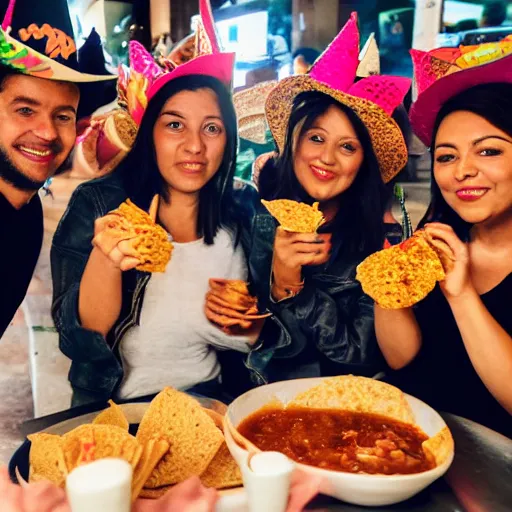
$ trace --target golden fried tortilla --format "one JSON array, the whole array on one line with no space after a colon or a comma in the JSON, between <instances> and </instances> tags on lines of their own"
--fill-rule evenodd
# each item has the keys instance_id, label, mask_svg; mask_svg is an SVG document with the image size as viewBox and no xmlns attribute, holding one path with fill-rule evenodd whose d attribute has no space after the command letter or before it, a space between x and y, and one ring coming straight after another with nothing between
<instances>
[{"instance_id":1,"label":"golden fried tortilla","mask_svg":"<svg viewBox=\"0 0 512 512\"><path fill-rule=\"evenodd\" d=\"M214 457L224 440L223 436L211 418L196 400L189 396L171 388L166 388L154 398L141 421L137 434L137 439L143 446L152 439L164 439L170 444L170 448L158 464L145 484L144 488L155 488L178 483L194 475L201 475L206 469Z\"/></svg>"},{"instance_id":2,"label":"golden fried tortilla","mask_svg":"<svg viewBox=\"0 0 512 512\"><path fill-rule=\"evenodd\" d=\"M144 447L141 459L140 459L134 472L132 484L132 501L135 501L139 496L143 487L151 474L164 455L168 452L170 446L168 442L164 440L151 439Z\"/></svg>"},{"instance_id":3,"label":"golden fried tortilla","mask_svg":"<svg viewBox=\"0 0 512 512\"><path fill-rule=\"evenodd\" d=\"M122 458L128 462L135 468L142 454L142 447L134 437L122 428L110 425L94 424L82 425L67 433L63 437L63 449L67 468L69 472L82 463L86 463L91 461L109 457Z\"/></svg>"},{"instance_id":4,"label":"golden fried tortilla","mask_svg":"<svg viewBox=\"0 0 512 512\"><path fill-rule=\"evenodd\" d=\"M94 445L94 439L92 424L86 424L80 426L65 434L62 437L64 455L68 472L70 472L79 465L79 459L82 454L83 457L84 444Z\"/></svg>"},{"instance_id":5,"label":"golden fried tortilla","mask_svg":"<svg viewBox=\"0 0 512 512\"><path fill-rule=\"evenodd\" d=\"M236 462L229 451L227 445L224 441L217 453L212 461L200 478L202 482L206 487L210 487L218 489L223 489L241 486L243 484L241 472Z\"/></svg>"},{"instance_id":6,"label":"golden fried tortilla","mask_svg":"<svg viewBox=\"0 0 512 512\"><path fill-rule=\"evenodd\" d=\"M262 200L262 203L270 213L279 223L284 230L297 233L315 233L320 226L325 222L325 218L319 208L319 203L315 202L312 206L291 200L283 199L270 201Z\"/></svg>"},{"instance_id":7,"label":"golden fried tortilla","mask_svg":"<svg viewBox=\"0 0 512 512\"><path fill-rule=\"evenodd\" d=\"M119 226L115 226L116 230L122 229L126 230L126 224L129 224L129 238L133 240L132 245L139 255L141 262L136 268L139 270L149 272L164 272L167 264L170 260L173 248L164 229L154 221L148 213L138 207L129 199L110 213L119 217L124 220L119 222Z\"/></svg>"},{"instance_id":8,"label":"golden fried tortilla","mask_svg":"<svg viewBox=\"0 0 512 512\"><path fill-rule=\"evenodd\" d=\"M62 437L55 435L43 433L38 433L27 436L31 443L29 458L30 469L29 474L29 481L30 483L42 480L47 480L62 488L65 486L65 482L68 472L64 456Z\"/></svg>"},{"instance_id":9,"label":"golden fried tortilla","mask_svg":"<svg viewBox=\"0 0 512 512\"><path fill-rule=\"evenodd\" d=\"M420 231L401 244L380 251L369 256L357 267L356 279L360 281L364 292L372 298L379 306L389 309L399 309L413 306L427 296L434 288L437 282L445 279L445 272L438 254L429 243L423 231Z\"/></svg>"},{"instance_id":10,"label":"golden fried tortilla","mask_svg":"<svg viewBox=\"0 0 512 512\"><path fill-rule=\"evenodd\" d=\"M287 404L287 407L303 407L319 409L338 409L357 412L379 414L410 424L415 422L414 414L403 393L397 388L378 380L350 375L345 375L326 379L319 385L299 394Z\"/></svg>"},{"instance_id":11,"label":"golden fried tortilla","mask_svg":"<svg viewBox=\"0 0 512 512\"><path fill-rule=\"evenodd\" d=\"M120 407L111 400L109 400L109 408L104 410L94 419L93 424L103 424L117 426L128 432L129 427L129 423L121 407Z\"/></svg>"},{"instance_id":12,"label":"golden fried tortilla","mask_svg":"<svg viewBox=\"0 0 512 512\"><path fill-rule=\"evenodd\" d=\"M423 449L427 456L429 458L435 461L436 467L442 464L454 453L454 441L450 430L446 426L437 433L437 434L423 442L422 445Z\"/></svg>"}]
</instances>

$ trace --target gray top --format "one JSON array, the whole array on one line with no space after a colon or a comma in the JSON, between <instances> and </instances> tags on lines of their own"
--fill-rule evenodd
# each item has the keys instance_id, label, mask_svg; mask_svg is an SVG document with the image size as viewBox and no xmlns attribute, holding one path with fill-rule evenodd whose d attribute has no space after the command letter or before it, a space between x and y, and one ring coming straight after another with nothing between
<instances>
[{"instance_id":1,"label":"gray top","mask_svg":"<svg viewBox=\"0 0 512 512\"><path fill-rule=\"evenodd\" d=\"M119 398L126 399L158 392L166 386L184 389L199 383L213 379L219 375L220 369L215 349L234 349L243 352L249 352L248 339L242 336L230 336L208 321L204 313L205 297L209 287L208 282L209 278L247 279L247 269L244 254L241 246L234 247L231 235L226 230L219 230L213 245L205 245L202 239L185 244L173 242L174 248L171 259L164 273L153 274L145 292L139 325L132 328L121 341L120 349L125 375L118 392Z\"/></svg>"}]
</instances>

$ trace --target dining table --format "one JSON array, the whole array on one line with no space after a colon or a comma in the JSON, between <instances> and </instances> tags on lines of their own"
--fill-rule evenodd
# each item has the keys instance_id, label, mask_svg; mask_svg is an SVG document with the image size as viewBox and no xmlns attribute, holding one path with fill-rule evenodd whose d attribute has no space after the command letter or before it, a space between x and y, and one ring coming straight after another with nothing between
<instances>
[{"instance_id":1,"label":"dining table","mask_svg":"<svg viewBox=\"0 0 512 512\"><path fill-rule=\"evenodd\" d=\"M322 495L315 497L304 510L320 512L326 511L347 512L485 512L512 512L512 440L486 427L464 418L447 413L440 413L451 431L455 442L455 456L450 468L443 478L439 479L414 497L400 503L381 507L366 507L350 504ZM106 403L82 406L26 422L21 427L21 433L25 435L43 430L65 420L87 413L104 408Z\"/></svg>"}]
</instances>

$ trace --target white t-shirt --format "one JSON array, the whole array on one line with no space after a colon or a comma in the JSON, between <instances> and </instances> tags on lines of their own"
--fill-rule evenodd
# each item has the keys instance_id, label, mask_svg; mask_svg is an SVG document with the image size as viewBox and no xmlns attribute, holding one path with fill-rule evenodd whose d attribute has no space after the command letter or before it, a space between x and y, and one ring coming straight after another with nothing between
<instances>
[{"instance_id":1,"label":"white t-shirt","mask_svg":"<svg viewBox=\"0 0 512 512\"><path fill-rule=\"evenodd\" d=\"M132 398L158 392L166 386L184 389L219 376L220 366L217 359L216 348L231 349L248 352L248 338L241 336L229 336L208 321L204 313L205 297L209 289L208 280L212 278L247 279L247 268L244 254L240 243L235 249L232 235L225 230L219 230L213 245L207 245L201 240L188 243L173 243L174 247L171 259L164 273L154 273L146 287L139 325L131 328L121 341L120 349L124 370L124 378L118 392L120 398Z\"/></svg>"}]
</instances>

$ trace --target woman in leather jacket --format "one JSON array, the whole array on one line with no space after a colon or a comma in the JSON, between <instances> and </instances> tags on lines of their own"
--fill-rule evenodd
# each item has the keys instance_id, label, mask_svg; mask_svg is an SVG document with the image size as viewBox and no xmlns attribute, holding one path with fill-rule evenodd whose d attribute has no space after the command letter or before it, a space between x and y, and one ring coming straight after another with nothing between
<instances>
[{"instance_id":1,"label":"woman in leather jacket","mask_svg":"<svg viewBox=\"0 0 512 512\"><path fill-rule=\"evenodd\" d=\"M376 341L374 330L373 301L365 294L355 278L357 265L367 256L383 247L388 234L396 231L397 224L386 225L383 220L389 194L386 184L405 166L407 151L401 131L392 117L393 110L400 104L410 85L408 79L373 76L355 82L356 68L345 50L354 44L355 15L306 76L285 78L270 94L266 103L266 117L278 148L278 154L268 160L261 170L258 182L260 198L267 200L288 199L311 204L318 201L327 222L316 233L302 234L284 231L258 200L254 205L254 214L244 230L246 241L250 278L262 306L273 314L265 322L258 341L245 360L254 383L325 375L354 374L374 376L386 367ZM332 67L334 60L341 76L336 77ZM355 76L346 76L351 66ZM378 91L374 98L368 90Z\"/></svg>"}]
</instances>

